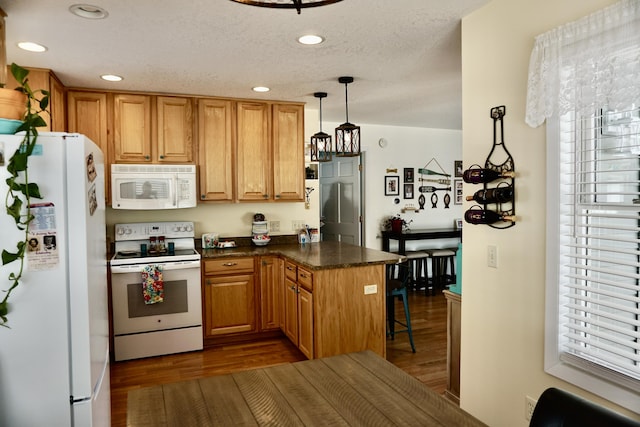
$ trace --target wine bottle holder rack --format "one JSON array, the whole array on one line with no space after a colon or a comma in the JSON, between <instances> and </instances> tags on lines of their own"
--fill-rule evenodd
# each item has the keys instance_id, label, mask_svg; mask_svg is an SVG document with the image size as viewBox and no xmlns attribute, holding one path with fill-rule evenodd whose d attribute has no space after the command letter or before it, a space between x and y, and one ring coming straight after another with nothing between
<instances>
[{"instance_id":1,"label":"wine bottle holder rack","mask_svg":"<svg viewBox=\"0 0 640 427\"><path fill-rule=\"evenodd\" d=\"M506 113L506 106L491 107L490 116L493 121L493 144L490 152L485 161L484 169L498 173L501 176L495 180L487 182L482 182L483 190L487 191L492 188L504 187L511 186L513 195L510 201L502 202L494 202L488 203L484 202L474 206L471 210L480 208L486 211L494 212L503 219L498 221L486 224L493 228L500 229L509 228L515 226L515 217L516 213L515 204L515 169L514 160L507 148L504 142L504 126L503 119ZM472 165L469 170L476 166L481 167L477 165Z\"/></svg>"}]
</instances>

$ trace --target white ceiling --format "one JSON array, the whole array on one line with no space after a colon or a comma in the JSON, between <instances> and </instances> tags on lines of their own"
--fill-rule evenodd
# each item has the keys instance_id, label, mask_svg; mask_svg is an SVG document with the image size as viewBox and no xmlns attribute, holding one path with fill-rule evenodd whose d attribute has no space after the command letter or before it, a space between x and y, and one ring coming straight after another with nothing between
<instances>
[{"instance_id":1,"label":"white ceiling","mask_svg":"<svg viewBox=\"0 0 640 427\"><path fill-rule=\"evenodd\" d=\"M323 90L329 96L322 101L323 121L345 122L345 90L338 77L353 76L355 80L348 88L349 122L461 130L461 18L484 4L489 0L347 0L326 6L303 9L300 15L293 9L277 9L249 6L225 0L86 0L91 4L106 9L110 16L102 20L88 20L72 15L68 10L74 0L0 0L0 6L6 13L7 62L54 70L65 86L297 101L304 102L317 109L318 101L312 93ZM303 46L296 42L297 36L316 32L327 39L319 46ZM34 41L49 47L47 52L39 54L22 51L15 46L18 41ZM107 83L98 77L106 73L122 75L125 79L119 83ZM257 94L250 89L258 84L272 88L267 94Z\"/></svg>"}]
</instances>

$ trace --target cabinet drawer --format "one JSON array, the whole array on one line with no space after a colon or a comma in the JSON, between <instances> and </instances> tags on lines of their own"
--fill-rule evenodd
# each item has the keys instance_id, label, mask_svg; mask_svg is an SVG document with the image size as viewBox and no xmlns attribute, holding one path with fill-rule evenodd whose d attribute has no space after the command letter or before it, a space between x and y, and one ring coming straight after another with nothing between
<instances>
[{"instance_id":1,"label":"cabinet drawer","mask_svg":"<svg viewBox=\"0 0 640 427\"><path fill-rule=\"evenodd\" d=\"M297 281L297 265L289 261L285 261L285 277L295 282Z\"/></svg>"},{"instance_id":2,"label":"cabinet drawer","mask_svg":"<svg viewBox=\"0 0 640 427\"><path fill-rule=\"evenodd\" d=\"M308 291L312 291L313 287L312 288L313 282L313 274L309 271L299 267L298 270L298 281L297 279L298 284L302 286L308 290Z\"/></svg>"},{"instance_id":3,"label":"cabinet drawer","mask_svg":"<svg viewBox=\"0 0 640 427\"><path fill-rule=\"evenodd\" d=\"M254 259L251 257L242 257L238 258L232 257L226 257L228 258L210 259L204 261L204 275L222 275L240 273L253 273L254 269Z\"/></svg>"}]
</instances>

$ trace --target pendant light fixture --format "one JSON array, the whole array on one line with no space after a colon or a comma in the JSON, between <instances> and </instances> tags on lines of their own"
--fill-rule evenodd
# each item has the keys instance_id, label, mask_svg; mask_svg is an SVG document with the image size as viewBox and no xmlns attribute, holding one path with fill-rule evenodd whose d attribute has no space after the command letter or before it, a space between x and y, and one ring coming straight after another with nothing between
<instances>
[{"instance_id":1,"label":"pendant light fixture","mask_svg":"<svg viewBox=\"0 0 640 427\"><path fill-rule=\"evenodd\" d=\"M322 131L322 98L328 97L326 92L315 92L313 96L319 99L320 108L319 112L320 118L320 130L311 137L311 142L310 155L311 161L326 162L331 161L332 157L332 137Z\"/></svg>"},{"instance_id":2,"label":"pendant light fixture","mask_svg":"<svg viewBox=\"0 0 640 427\"><path fill-rule=\"evenodd\" d=\"M360 127L348 122L348 100L347 85L354 81L353 77L340 77L338 81L343 84L345 84L345 100L346 122L335 129L336 151L336 156L341 157L349 157L358 156L360 153Z\"/></svg>"},{"instance_id":3,"label":"pendant light fixture","mask_svg":"<svg viewBox=\"0 0 640 427\"><path fill-rule=\"evenodd\" d=\"M301 8L307 8L327 5L343 1L341 0L231 0L236 2L255 6L275 8L292 9L296 9L299 15L301 12Z\"/></svg>"}]
</instances>

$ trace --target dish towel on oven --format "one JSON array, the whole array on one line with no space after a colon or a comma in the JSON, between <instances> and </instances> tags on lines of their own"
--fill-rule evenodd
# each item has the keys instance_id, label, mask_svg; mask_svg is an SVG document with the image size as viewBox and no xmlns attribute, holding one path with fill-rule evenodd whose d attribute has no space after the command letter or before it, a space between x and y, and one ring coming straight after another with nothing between
<instances>
[{"instance_id":1,"label":"dish towel on oven","mask_svg":"<svg viewBox=\"0 0 640 427\"><path fill-rule=\"evenodd\" d=\"M162 268L158 265L146 265L142 272L143 297L145 304L153 304L163 302L164 296L164 286L162 276Z\"/></svg>"}]
</instances>

